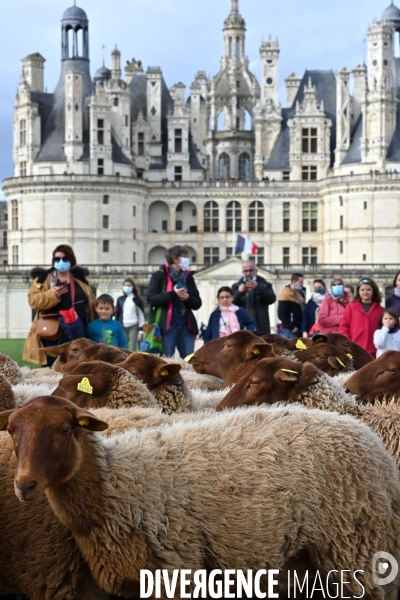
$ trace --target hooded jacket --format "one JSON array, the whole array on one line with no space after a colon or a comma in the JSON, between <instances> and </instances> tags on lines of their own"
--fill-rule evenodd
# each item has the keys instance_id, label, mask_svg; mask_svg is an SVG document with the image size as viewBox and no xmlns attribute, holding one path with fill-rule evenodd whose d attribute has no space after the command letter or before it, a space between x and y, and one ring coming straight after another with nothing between
<instances>
[{"instance_id":1,"label":"hooded jacket","mask_svg":"<svg viewBox=\"0 0 400 600\"><path fill-rule=\"evenodd\" d=\"M340 323L345 309L349 302L349 295L345 291L343 299L335 298L331 295L326 296L323 301L318 316L318 322L320 326L320 334L335 333L339 333Z\"/></svg>"},{"instance_id":2,"label":"hooded jacket","mask_svg":"<svg viewBox=\"0 0 400 600\"><path fill-rule=\"evenodd\" d=\"M50 275L54 270L53 268L47 269L37 268L32 270L30 274L33 279L30 290L28 294L28 301L31 308L36 311L31 327L25 342L23 354L23 360L40 365L47 365L46 353L37 351L44 346L40 339L36 334L36 323L38 319L39 312L57 312L57 306L61 301L50 287ZM86 316L87 324L95 318L95 299L91 289L86 279L87 270L77 266L73 266L71 272L75 281L80 287L87 297Z\"/></svg>"},{"instance_id":3,"label":"hooded jacket","mask_svg":"<svg viewBox=\"0 0 400 600\"><path fill-rule=\"evenodd\" d=\"M299 336L301 334L302 320L305 298L303 292L292 289L290 285L286 285L282 290L278 298L278 316L282 323L283 329L288 329L291 331L297 327Z\"/></svg>"}]
</instances>

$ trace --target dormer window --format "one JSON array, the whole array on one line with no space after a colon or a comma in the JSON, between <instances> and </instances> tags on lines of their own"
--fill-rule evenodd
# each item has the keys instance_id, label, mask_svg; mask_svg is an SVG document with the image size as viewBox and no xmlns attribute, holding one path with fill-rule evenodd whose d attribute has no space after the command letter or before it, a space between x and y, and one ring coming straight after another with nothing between
<instances>
[{"instance_id":1,"label":"dormer window","mask_svg":"<svg viewBox=\"0 0 400 600\"><path fill-rule=\"evenodd\" d=\"M302 128L302 153L317 153L317 128Z\"/></svg>"},{"instance_id":2,"label":"dormer window","mask_svg":"<svg viewBox=\"0 0 400 600\"><path fill-rule=\"evenodd\" d=\"M175 153L182 153L182 129L175 129L174 135L175 149Z\"/></svg>"},{"instance_id":3,"label":"dormer window","mask_svg":"<svg viewBox=\"0 0 400 600\"><path fill-rule=\"evenodd\" d=\"M97 122L97 138L98 144L103 145L104 143L104 120L102 119L98 119Z\"/></svg>"}]
</instances>

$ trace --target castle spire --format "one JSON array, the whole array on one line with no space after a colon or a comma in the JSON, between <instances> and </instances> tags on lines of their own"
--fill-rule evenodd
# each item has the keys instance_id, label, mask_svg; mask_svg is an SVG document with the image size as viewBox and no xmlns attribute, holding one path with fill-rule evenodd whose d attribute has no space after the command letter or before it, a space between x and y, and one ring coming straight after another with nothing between
<instances>
[{"instance_id":1,"label":"castle spire","mask_svg":"<svg viewBox=\"0 0 400 600\"><path fill-rule=\"evenodd\" d=\"M234 13L238 13L239 9L238 4L238 0L231 0L231 12Z\"/></svg>"}]
</instances>

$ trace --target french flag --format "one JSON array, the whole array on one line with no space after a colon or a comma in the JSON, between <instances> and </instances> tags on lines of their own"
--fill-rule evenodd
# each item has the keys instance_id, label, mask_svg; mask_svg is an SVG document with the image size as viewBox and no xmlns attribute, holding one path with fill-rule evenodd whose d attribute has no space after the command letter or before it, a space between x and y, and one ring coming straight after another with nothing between
<instances>
[{"instance_id":1,"label":"french flag","mask_svg":"<svg viewBox=\"0 0 400 600\"><path fill-rule=\"evenodd\" d=\"M244 253L250 255L256 255L258 251L258 246L255 244L248 238L238 235L237 238L235 253Z\"/></svg>"}]
</instances>

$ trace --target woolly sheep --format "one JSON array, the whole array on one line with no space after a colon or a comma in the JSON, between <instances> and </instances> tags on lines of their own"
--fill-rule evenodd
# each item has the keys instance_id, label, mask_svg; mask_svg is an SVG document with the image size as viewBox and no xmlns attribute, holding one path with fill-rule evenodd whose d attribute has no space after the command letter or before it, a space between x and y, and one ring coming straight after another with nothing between
<instances>
[{"instance_id":1,"label":"woolly sheep","mask_svg":"<svg viewBox=\"0 0 400 600\"><path fill-rule=\"evenodd\" d=\"M43 383L45 382L38 383L34 382L26 383L27 382L13 386L13 392L16 400L16 404L19 406L24 404L30 400L36 397L46 395L51 395L57 387L57 382L49 383Z\"/></svg>"},{"instance_id":2,"label":"woolly sheep","mask_svg":"<svg viewBox=\"0 0 400 600\"><path fill-rule=\"evenodd\" d=\"M57 357L52 369L61 372L61 367L76 356L79 356L80 352L84 349L95 345L95 342L86 338L79 338L79 339L59 345L38 349L50 355Z\"/></svg>"},{"instance_id":3,"label":"woolly sheep","mask_svg":"<svg viewBox=\"0 0 400 600\"><path fill-rule=\"evenodd\" d=\"M1 428L8 428L16 445L22 433L30 442L20 445L15 477L15 489L19 498L32 504L41 500L45 493L57 517L71 531L95 579L101 588L120 595L138 595L140 569L190 569L213 568L228 569L296 568L296 556L305 552L311 573L317 568L324 578L330 570L333 582L341 570L359 571L358 577L369 600L395 600L400 576L383 588L373 581L371 570L373 554L386 550L400 562L400 516L397 510L400 487L398 469L375 433L352 417L294 407L241 409L199 421L137 431L133 430L106 439L89 432L106 429L107 424L65 400L48 397L37 399L18 409L0 414ZM347 595L360 596L360 586L352 578L343 586ZM280 591L285 591L286 577L280 579ZM52 435L64 427L65 436ZM58 468L54 468L53 456L56 451Z\"/></svg>"},{"instance_id":4,"label":"woolly sheep","mask_svg":"<svg viewBox=\"0 0 400 600\"><path fill-rule=\"evenodd\" d=\"M368 404L363 406L362 421L374 430L382 440L387 449L394 457L400 469L400 408L399 401L393 398L390 400L383 399L382 402L376 401L374 405Z\"/></svg>"},{"instance_id":5,"label":"woolly sheep","mask_svg":"<svg viewBox=\"0 0 400 600\"><path fill-rule=\"evenodd\" d=\"M11 385L14 385L24 381L24 376L18 364L7 355L0 353L0 373L4 378L8 380Z\"/></svg>"},{"instance_id":6,"label":"woolly sheep","mask_svg":"<svg viewBox=\"0 0 400 600\"><path fill-rule=\"evenodd\" d=\"M5 410L17 407L16 406L16 402L15 395L10 384L9 380L0 374L0 410Z\"/></svg>"},{"instance_id":7,"label":"woolly sheep","mask_svg":"<svg viewBox=\"0 0 400 600\"><path fill-rule=\"evenodd\" d=\"M322 371L332 377L336 376L339 373L353 370L353 362L345 352L335 345L322 342L305 349L299 350L294 354L301 363L310 362Z\"/></svg>"},{"instance_id":8,"label":"woolly sheep","mask_svg":"<svg viewBox=\"0 0 400 600\"><path fill-rule=\"evenodd\" d=\"M59 380L63 375L61 371L55 371L53 368L45 367L34 369L25 366L21 368L21 370L24 376L24 383L33 383L37 384L44 383L57 385Z\"/></svg>"}]
</instances>

